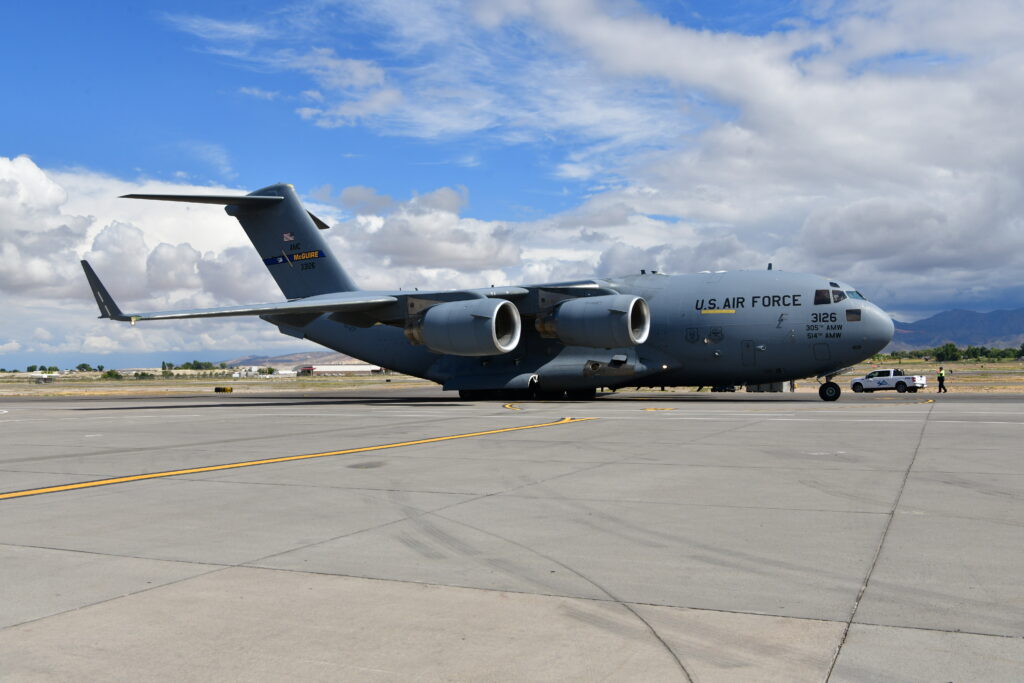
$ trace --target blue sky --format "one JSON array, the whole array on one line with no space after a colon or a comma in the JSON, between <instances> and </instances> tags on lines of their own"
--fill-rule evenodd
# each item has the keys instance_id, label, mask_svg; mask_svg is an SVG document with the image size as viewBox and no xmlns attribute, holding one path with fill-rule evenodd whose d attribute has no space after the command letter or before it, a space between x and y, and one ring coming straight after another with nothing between
<instances>
[{"instance_id":1,"label":"blue sky","mask_svg":"<svg viewBox=\"0 0 1024 683\"><path fill-rule=\"evenodd\" d=\"M251 2L141 4L19 3L5 10L5 37L0 43L6 100L0 114L0 302L10 314L0 334L0 367L74 358L111 365L175 352L211 360L250 351L273 353L295 349L294 342L252 321L191 322L129 330L96 321L76 260L88 256L125 306L140 309L272 300L279 297L237 226L214 210L115 200L130 191L251 190L280 180L293 183L311 206L333 224L332 243L365 287L456 287L623 273L645 266L670 271L775 267L832 275L854 283L899 319L914 319L952 307L986 310L1023 307L1024 241L1024 145L1018 114L1024 107L1024 8L1013 2L850 1L720 2L601 0L442 2L386 0L371 3L318 1L285 3Z\"/></svg>"}]
</instances>

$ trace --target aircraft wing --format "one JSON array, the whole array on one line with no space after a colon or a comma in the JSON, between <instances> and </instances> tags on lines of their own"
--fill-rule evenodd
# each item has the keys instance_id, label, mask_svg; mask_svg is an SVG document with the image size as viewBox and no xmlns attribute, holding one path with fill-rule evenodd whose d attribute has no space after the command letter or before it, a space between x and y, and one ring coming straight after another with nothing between
<instances>
[{"instance_id":1,"label":"aircraft wing","mask_svg":"<svg viewBox=\"0 0 1024 683\"><path fill-rule=\"evenodd\" d=\"M408 313L421 311L437 302L482 298L501 298L509 300L520 300L542 292L556 293L569 298L599 294L613 294L618 293L600 281L589 280L520 286L508 286L461 290L380 292L352 291L318 295L288 301L197 309L187 309L132 313L122 312L88 262L83 260L81 264L100 310L100 317L133 323L144 320L166 320L242 316L270 316L303 315L326 313L367 313L349 320L361 325L400 320ZM218 202L227 200L217 197Z\"/></svg>"},{"instance_id":2,"label":"aircraft wing","mask_svg":"<svg viewBox=\"0 0 1024 683\"><path fill-rule=\"evenodd\" d=\"M320 295L292 301L199 309L189 309L123 314L87 261L81 263L100 309L100 317L123 321L160 320L238 316L285 315L336 312L362 312L396 303L398 298L385 294L359 291Z\"/></svg>"},{"instance_id":3,"label":"aircraft wing","mask_svg":"<svg viewBox=\"0 0 1024 683\"><path fill-rule=\"evenodd\" d=\"M502 298L512 300L520 299L540 290L564 294L568 296L583 296L599 294L615 294L619 292L611 288L605 283L595 280L583 280L578 281L536 284L531 284L519 286L508 286L459 290L453 290L446 293L455 294L466 294L470 296L481 296L491 298Z\"/></svg>"}]
</instances>

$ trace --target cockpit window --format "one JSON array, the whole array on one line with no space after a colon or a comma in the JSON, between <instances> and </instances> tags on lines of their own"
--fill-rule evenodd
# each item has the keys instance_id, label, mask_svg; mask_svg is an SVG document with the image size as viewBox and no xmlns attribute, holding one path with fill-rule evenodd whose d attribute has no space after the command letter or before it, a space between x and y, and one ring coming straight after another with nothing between
<instances>
[{"instance_id":1,"label":"cockpit window","mask_svg":"<svg viewBox=\"0 0 1024 683\"><path fill-rule=\"evenodd\" d=\"M831 303L830 291L826 289L820 289L815 291L814 304L816 305L827 304Z\"/></svg>"},{"instance_id":2,"label":"cockpit window","mask_svg":"<svg viewBox=\"0 0 1024 683\"><path fill-rule=\"evenodd\" d=\"M832 303L838 303L846 299L847 295L841 290L832 290Z\"/></svg>"},{"instance_id":3,"label":"cockpit window","mask_svg":"<svg viewBox=\"0 0 1024 683\"><path fill-rule=\"evenodd\" d=\"M859 291L853 290L847 290L846 293L850 298L854 299L867 300Z\"/></svg>"}]
</instances>

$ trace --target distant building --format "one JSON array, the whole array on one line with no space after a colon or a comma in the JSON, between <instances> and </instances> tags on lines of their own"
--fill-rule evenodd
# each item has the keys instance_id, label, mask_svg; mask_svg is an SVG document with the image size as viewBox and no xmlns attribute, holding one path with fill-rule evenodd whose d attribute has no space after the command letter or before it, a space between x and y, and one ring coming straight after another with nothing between
<instances>
[{"instance_id":1,"label":"distant building","mask_svg":"<svg viewBox=\"0 0 1024 683\"><path fill-rule=\"evenodd\" d=\"M294 369L298 376L339 376L362 375L377 374L382 372L382 367L364 363L350 363L348 364L324 365L305 365L295 366Z\"/></svg>"}]
</instances>

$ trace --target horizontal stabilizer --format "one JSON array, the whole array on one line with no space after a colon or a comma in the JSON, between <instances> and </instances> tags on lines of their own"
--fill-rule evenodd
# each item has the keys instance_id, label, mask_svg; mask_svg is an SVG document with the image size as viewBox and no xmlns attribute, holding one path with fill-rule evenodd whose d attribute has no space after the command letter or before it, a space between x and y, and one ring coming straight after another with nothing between
<instances>
[{"instance_id":1,"label":"horizontal stabilizer","mask_svg":"<svg viewBox=\"0 0 1024 683\"><path fill-rule=\"evenodd\" d=\"M124 198L154 200L222 205L233 205L253 207L269 207L281 202L284 198L280 196L224 195L176 195L154 194L128 194L120 197Z\"/></svg>"}]
</instances>

